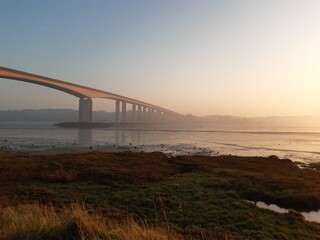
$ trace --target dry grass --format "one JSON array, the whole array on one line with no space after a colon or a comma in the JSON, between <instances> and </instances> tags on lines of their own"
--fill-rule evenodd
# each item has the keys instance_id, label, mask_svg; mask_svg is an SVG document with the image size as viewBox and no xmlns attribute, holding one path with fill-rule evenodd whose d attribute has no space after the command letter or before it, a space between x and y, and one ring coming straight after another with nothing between
<instances>
[{"instance_id":1,"label":"dry grass","mask_svg":"<svg viewBox=\"0 0 320 240\"><path fill-rule=\"evenodd\" d=\"M25 205L20 205L12 207L8 207L1 209L0 216L0 231L2 238L7 239L18 236L27 236L31 234L38 234L46 230L55 228L60 226L65 223L62 221L66 219L64 217L62 214L58 214L52 207L43 207L38 204L27 204Z\"/></svg>"},{"instance_id":2,"label":"dry grass","mask_svg":"<svg viewBox=\"0 0 320 240\"><path fill-rule=\"evenodd\" d=\"M53 206L46 206L35 203L31 204L18 205L13 207L8 207L0 209L0 233L1 239L48 239L53 236L56 239L108 239L131 240L140 239L157 240L168 239L168 233L171 240L176 240L180 239L176 233L170 232L162 228L148 226L145 224L140 224L136 222L130 217L120 223L103 217L102 214L96 212L90 213L81 204L73 204L64 207L58 211Z\"/></svg>"},{"instance_id":3,"label":"dry grass","mask_svg":"<svg viewBox=\"0 0 320 240\"><path fill-rule=\"evenodd\" d=\"M179 169L166 158L162 153L126 152L117 153L101 152L90 152L86 153L49 155L0 155L0 182L18 182L23 183L30 181L39 180L45 182L93 182L103 184L111 184L136 183L160 181L164 178L178 173Z\"/></svg>"}]
</instances>

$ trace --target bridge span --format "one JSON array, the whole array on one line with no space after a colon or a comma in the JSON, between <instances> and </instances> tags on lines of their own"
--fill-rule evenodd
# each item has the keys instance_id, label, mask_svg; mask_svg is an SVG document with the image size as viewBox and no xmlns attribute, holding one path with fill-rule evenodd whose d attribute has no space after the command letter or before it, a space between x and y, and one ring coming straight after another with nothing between
<instances>
[{"instance_id":1,"label":"bridge span","mask_svg":"<svg viewBox=\"0 0 320 240\"><path fill-rule=\"evenodd\" d=\"M0 66L0 78L8 79L26 82L44 86L58 90L72 95L79 98L79 122L92 122L92 99L97 98L111 99L115 101L116 123L127 123L127 104L132 104L131 122L146 122L156 118L159 119L163 119L169 116L183 116L183 115L173 111L151 104L141 101L116 94L92 88L47 77L25 72Z\"/></svg>"}]
</instances>

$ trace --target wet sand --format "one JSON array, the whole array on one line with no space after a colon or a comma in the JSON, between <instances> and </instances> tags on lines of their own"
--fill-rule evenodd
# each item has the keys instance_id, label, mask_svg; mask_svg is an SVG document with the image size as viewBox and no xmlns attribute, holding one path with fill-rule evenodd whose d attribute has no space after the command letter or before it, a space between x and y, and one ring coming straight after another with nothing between
<instances>
[{"instance_id":1,"label":"wet sand","mask_svg":"<svg viewBox=\"0 0 320 240\"><path fill-rule=\"evenodd\" d=\"M50 141L43 139L25 139L7 138L0 141L0 152L5 153L9 153L16 154L14 153L39 154L48 154L71 153L88 152L92 151L111 152L131 151L136 152L142 151L147 152L163 152L166 156L191 155L216 156L219 155L219 152L210 150L212 149L198 147L192 144L177 144L175 145L165 144L143 145L145 144L138 145L134 145L130 143L126 145L113 144L109 144L104 142L85 142L79 143L78 141L66 140L63 141L59 140L55 140L51 139Z\"/></svg>"}]
</instances>

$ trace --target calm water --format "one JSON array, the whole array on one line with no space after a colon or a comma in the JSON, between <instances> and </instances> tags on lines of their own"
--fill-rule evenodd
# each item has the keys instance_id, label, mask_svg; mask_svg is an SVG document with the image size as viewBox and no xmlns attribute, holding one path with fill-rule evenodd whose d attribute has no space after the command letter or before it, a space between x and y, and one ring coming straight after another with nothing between
<instances>
[{"instance_id":1,"label":"calm water","mask_svg":"<svg viewBox=\"0 0 320 240\"><path fill-rule=\"evenodd\" d=\"M111 129L64 129L53 126L53 123L45 122L0 122L0 148L9 150L20 151L39 151L51 148L62 148L66 147L81 148L91 148L118 147L118 146L149 151L162 151L168 154L194 154L213 155L228 154L246 156L263 156L276 155L282 158L288 158L295 161L308 162L320 162L320 128L284 128L253 126L244 128L230 127L221 127L206 125L200 125L176 126L172 125L158 126L150 126L142 128L121 130Z\"/></svg>"},{"instance_id":2,"label":"calm water","mask_svg":"<svg viewBox=\"0 0 320 240\"><path fill-rule=\"evenodd\" d=\"M271 204L269 205L263 202L259 202L255 203L255 205L260 208L267 209L275 212L282 213L287 213L290 211L287 209L281 208L278 206L274 204ZM310 212L301 212L302 216L306 219L305 220L312 222L316 222L320 223L320 211L312 211ZM254 204L253 201L252 203Z\"/></svg>"}]
</instances>

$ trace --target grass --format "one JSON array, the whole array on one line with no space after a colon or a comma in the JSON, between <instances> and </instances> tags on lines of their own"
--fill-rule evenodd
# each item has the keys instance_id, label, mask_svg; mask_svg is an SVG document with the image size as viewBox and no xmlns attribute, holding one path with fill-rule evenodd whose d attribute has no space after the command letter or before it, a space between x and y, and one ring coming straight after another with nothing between
<instances>
[{"instance_id":1,"label":"grass","mask_svg":"<svg viewBox=\"0 0 320 240\"><path fill-rule=\"evenodd\" d=\"M172 236L177 238L194 239L320 239L320 224L307 222L297 211L316 210L320 208L320 172L315 170L316 165L309 169L301 169L294 163L289 160L280 160L275 157L268 158L225 156L216 157L194 156L183 156L168 158L161 153L134 153L130 152L116 153L88 152L90 153L50 155L0 155L0 208L17 210L23 207L34 211L37 207L51 213L52 217L48 224L41 227L35 223L30 225L36 226L32 233L33 239L42 239L38 236L50 236L54 239L60 239L53 236L67 236L70 232L79 239L85 239L79 229L94 229L89 234L97 234L97 239L127 239L122 237L106 237L103 229L111 229L105 225L109 222L120 224L124 228L130 226L128 219L142 228L158 232L159 237L146 239L168 239ZM293 209L287 214L281 214L258 208L247 200L274 203L282 207ZM98 223L97 228L83 227L75 214L80 209ZM23 229L16 229L14 237L5 239L15 239L23 233ZM34 215L26 215L25 222ZM138 236L128 239L144 239Z\"/></svg>"},{"instance_id":2,"label":"grass","mask_svg":"<svg viewBox=\"0 0 320 240\"><path fill-rule=\"evenodd\" d=\"M72 204L69 206L65 206L58 211L53 207L34 203L32 204L19 205L12 207L7 207L0 210L1 214L0 233L3 239L26 239L30 240L43 239L68 239L73 240L82 239L107 239L130 240L140 239L157 240L167 239L167 235L173 240L183 239L175 233L162 228L149 226L145 224L138 223L131 218L124 219L120 222L103 217L102 213L98 212L89 212L85 207L79 204Z\"/></svg>"},{"instance_id":3,"label":"grass","mask_svg":"<svg viewBox=\"0 0 320 240\"><path fill-rule=\"evenodd\" d=\"M116 206L122 209L127 209L129 212L137 214L139 218L144 218L152 223L165 222L165 217L162 213L164 208L166 212L166 217L172 224L181 228L180 232L193 227L202 228L208 231L213 231L217 228L222 229L238 237L245 236L249 239L293 239L298 236L302 239L311 239L320 233L319 225L306 222L300 215L293 211L288 214L280 214L257 208L252 204L238 196L234 191L216 187L220 181L220 177L212 173L192 172L194 173L181 174L171 177L159 183L146 187L138 187L125 189L123 192L119 191L111 196L111 203ZM123 196L126 196L127 201L123 201Z\"/></svg>"}]
</instances>

